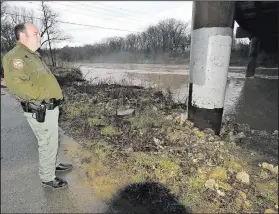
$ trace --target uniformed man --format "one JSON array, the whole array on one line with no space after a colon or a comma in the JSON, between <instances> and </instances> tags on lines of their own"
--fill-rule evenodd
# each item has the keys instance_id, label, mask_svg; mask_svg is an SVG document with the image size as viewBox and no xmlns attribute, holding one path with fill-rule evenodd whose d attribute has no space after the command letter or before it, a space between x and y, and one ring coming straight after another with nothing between
<instances>
[{"instance_id":1,"label":"uniformed man","mask_svg":"<svg viewBox=\"0 0 279 214\"><path fill-rule=\"evenodd\" d=\"M64 171L72 168L72 164L63 164L59 162L58 153L58 126L59 106L63 98L61 89L55 77L36 51L41 47L41 37L38 29L35 25L28 23L16 25L14 30L17 41L17 45L3 57L4 79L6 86L21 102L24 112L24 114L38 141L39 163L39 175L42 182L43 186L49 186L53 188L61 188L67 186L67 182L60 178L56 177L55 171Z\"/></svg>"}]
</instances>

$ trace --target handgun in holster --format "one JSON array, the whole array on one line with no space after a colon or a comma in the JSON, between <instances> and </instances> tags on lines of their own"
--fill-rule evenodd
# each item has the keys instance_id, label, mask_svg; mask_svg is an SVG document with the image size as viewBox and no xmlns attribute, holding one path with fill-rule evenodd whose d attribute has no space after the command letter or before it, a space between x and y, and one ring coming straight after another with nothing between
<instances>
[{"instance_id":1,"label":"handgun in holster","mask_svg":"<svg viewBox=\"0 0 279 214\"><path fill-rule=\"evenodd\" d=\"M28 107L26 108L30 108L34 110L35 112L37 122L41 123L45 122L46 109L46 105L45 104L41 104L37 105L30 102L28 102L26 106Z\"/></svg>"}]
</instances>

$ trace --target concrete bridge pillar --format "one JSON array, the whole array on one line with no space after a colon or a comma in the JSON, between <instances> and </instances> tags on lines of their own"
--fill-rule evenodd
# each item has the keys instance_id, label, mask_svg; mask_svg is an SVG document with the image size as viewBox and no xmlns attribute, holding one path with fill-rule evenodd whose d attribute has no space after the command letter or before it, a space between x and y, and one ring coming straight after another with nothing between
<instances>
[{"instance_id":1,"label":"concrete bridge pillar","mask_svg":"<svg viewBox=\"0 0 279 214\"><path fill-rule=\"evenodd\" d=\"M201 129L212 128L218 136L220 133L224 102L230 58L232 41L234 16L235 2L207 1L195 1L193 4L193 10L191 42L190 63L189 88L188 111L188 118L193 122L195 126Z\"/></svg>"},{"instance_id":2,"label":"concrete bridge pillar","mask_svg":"<svg viewBox=\"0 0 279 214\"><path fill-rule=\"evenodd\" d=\"M256 69L257 65L257 59L259 51L260 46L260 42L259 38L255 37L252 37L250 40L249 58L248 64L247 66L246 77L253 77L255 74Z\"/></svg>"}]
</instances>

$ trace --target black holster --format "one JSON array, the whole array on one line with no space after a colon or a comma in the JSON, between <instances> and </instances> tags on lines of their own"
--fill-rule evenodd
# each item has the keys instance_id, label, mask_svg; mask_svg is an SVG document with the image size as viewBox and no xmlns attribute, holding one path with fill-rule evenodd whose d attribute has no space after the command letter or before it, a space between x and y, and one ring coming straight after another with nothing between
<instances>
[{"instance_id":1,"label":"black holster","mask_svg":"<svg viewBox=\"0 0 279 214\"><path fill-rule=\"evenodd\" d=\"M23 108L24 111L27 112L31 113L35 113L37 122L42 123L45 121L46 110L46 106L45 104L41 104L37 105L33 103L29 102L21 102L21 104Z\"/></svg>"}]
</instances>

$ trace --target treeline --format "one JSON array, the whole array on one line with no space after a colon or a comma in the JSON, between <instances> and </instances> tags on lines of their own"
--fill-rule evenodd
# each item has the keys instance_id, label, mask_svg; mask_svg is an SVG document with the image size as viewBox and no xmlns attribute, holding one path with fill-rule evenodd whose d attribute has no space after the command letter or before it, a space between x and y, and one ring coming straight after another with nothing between
<instances>
[{"instance_id":1,"label":"treeline","mask_svg":"<svg viewBox=\"0 0 279 214\"><path fill-rule=\"evenodd\" d=\"M190 33L189 24L175 19L167 19L161 21L156 25L148 27L146 31L136 34L130 34L125 37L111 37L106 39L101 42L95 44L82 46L83 47L71 47L67 46L60 49L56 50L57 56L61 61L72 62L79 62L83 61L94 63L110 62L123 63L155 63L178 64L189 64L190 56L191 35ZM249 44L240 39L233 38L232 48L230 61L230 65L237 66L247 66L249 50ZM278 66L278 55L274 54L267 54L263 52L260 52L258 58L258 66L262 66L271 67Z\"/></svg>"},{"instance_id":2,"label":"treeline","mask_svg":"<svg viewBox=\"0 0 279 214\"><path fill-rule=\"evenodd\" d=\"M146 60L150 60L154 61L159 60L164 60L179 58L183 58L186 49L190 47L190 31L188 28L188 23L183 22L175 19L167 19L159 22L157 25L148 27L146 31L136 34L130 34L125 37L110 37L98 43L81 47L69 47L67 46L57 51L59 58L64 61L89 61L93 62L100 61L112 61L133 62L137 62Z\"/></svg>"}]
</instances>

